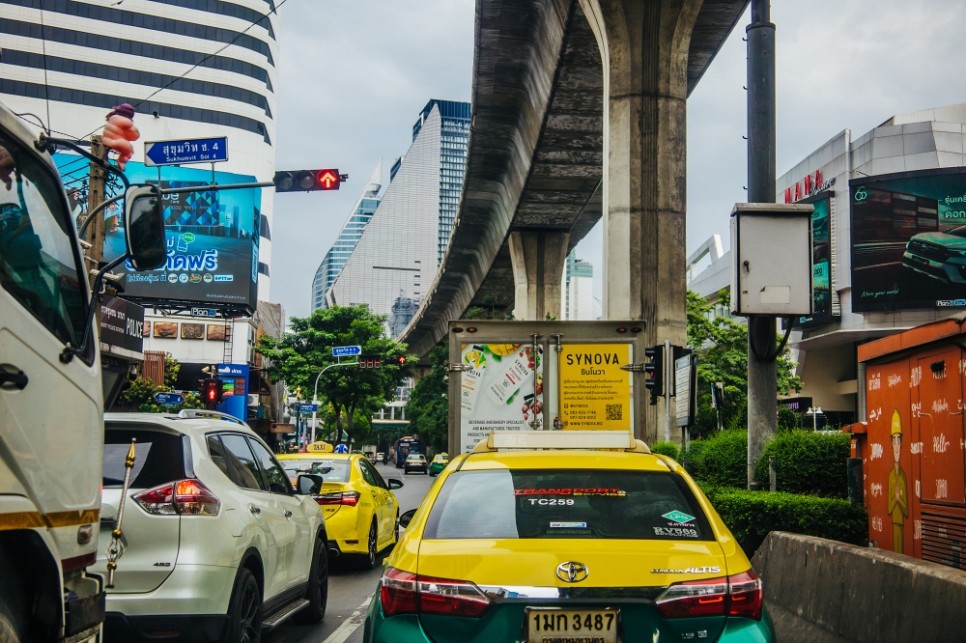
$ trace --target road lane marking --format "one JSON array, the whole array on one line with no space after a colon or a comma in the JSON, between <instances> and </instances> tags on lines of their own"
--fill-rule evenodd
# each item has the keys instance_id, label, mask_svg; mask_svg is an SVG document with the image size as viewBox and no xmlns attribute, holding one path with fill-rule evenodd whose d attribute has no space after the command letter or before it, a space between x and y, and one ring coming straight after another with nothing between
<instances>
[{"instance_id":1,"label":"road lane marking","mask_svg":"<svg viewBox=\"0 0 966 643\"><path fill-rule=\"evenodd\" d=\"M331 635L325 639L322 643L344 643L360 626L364 624L365 614L374 595L371 594Z\"/></svg>"}]
</instances>

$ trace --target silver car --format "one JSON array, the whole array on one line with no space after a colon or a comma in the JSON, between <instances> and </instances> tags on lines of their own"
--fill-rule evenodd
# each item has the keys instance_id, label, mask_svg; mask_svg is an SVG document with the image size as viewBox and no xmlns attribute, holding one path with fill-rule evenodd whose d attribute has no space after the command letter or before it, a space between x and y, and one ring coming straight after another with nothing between
<instances>
[{"instance_id":1,"label":"silver car","mask_svg":"<svg viewBox=\"0 0 966 643\"><path fill-rule=\"evenodd\" d=\"M288 476L265 443L244 422L230 416L206 411L182 411L179 415L134 413L106 415L100 543L97 570L107 577L109 552L118 553L112 587L108 585L105 639L111 641L155 640L159 637L181 641L210 640L236 643L259 641L262 634L291 617L302 623L317 623L324 618L329 583L323 513L311 494L322 484L313 476L300 476L297 481L305 493L296 493ZM127 495L122 499L125 464L132 442L136 451ZM112 541L123 500L120 538Z\"/></svg>"}]
</instances>

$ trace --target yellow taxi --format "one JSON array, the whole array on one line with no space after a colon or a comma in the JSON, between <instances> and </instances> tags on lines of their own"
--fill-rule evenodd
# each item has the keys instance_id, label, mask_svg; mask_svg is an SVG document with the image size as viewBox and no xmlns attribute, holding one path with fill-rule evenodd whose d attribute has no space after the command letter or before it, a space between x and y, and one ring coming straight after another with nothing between
<instances>
[{"instance_id":1,"label":"yellow taxi","mask_svg":"<svg viewBox=\"0 0 966 643\"><path fill-rule=\"evenodd\" d=\"M493 433L471 451L452 458L415 512L402 514L404 532L388 560L366 617L364 640L368 643L460 642L465 643L578 641L600 643L664 641L772 642L775 634L763 602L762 585L743 551L694 481L674 459L651 453L645 444L622 431L535 431Z\"/></svg>"},{"instance_id":2,"label":"yellow taxi","mask_svg":"<svg viewBox=\"0 0 966 643\"><path fill-rule=\"evenodd\" d=\"M449 457L447 453L443 452L441 453L437 453L433 458L429 466L428 475L434 477L440 473L445 468L449 461Z\"/></svg>"},{"instance_id":3,"label":"yellow taxi","mask_svg":"<svg viewBox=\"0 0 966 643\"><path fill-rule=\"evenodd\" d=\"M315 499L324 514L330 556L351 556L366 570L375 566L379 553L395 544L398 536L399 504L392 490L403 487L402 480L395 478L384 479L373 464L363 454L313 453L297 453L276 456L290 477L297 477L301 473L317 474L323 478L323 484Z\"/></svg>"}]
</instances>

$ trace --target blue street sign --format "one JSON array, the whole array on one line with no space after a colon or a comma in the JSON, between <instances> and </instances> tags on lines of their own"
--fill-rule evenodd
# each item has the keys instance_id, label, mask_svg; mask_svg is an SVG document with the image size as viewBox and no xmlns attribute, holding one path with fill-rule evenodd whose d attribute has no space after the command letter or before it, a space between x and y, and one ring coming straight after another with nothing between
<instances>
[{"instance_id":1,"label":"blue street sign","mask_svg":"<svg viewBox=\"0 0 966 643\"><path fill-rule=\"evenodd\" d=\"M158 404L167 405L175 405L183 403L184 399L182 395L174 393L159 392L154 395L154 399Z\"/></svg>"},{"instance_id":2,"label":"blue street sign","mask_svg":"<svg viewBox=\"0 0 966 643\"><path fill-rule=\"evenodd\" d=\"M356 345L357 346L343 346L333 347L331 350L333 356L337 357L352 356L356 356L361 354L361 347Z\"/></svg>"},{"instance_id":3,"label":"blue street sign","mask_svg":"<svg viewBox=\"0 0 966 643\"><path fill-rule=\"evenodd\" d=\"M318 404L305 403L300 405L299 410L302 413L312 413L318 411Z\"/></svg>"},{"instance_id":4,"label":"blue street sign","mask_svg":"<svg viewBox=\"0 0 966 643\"><path fill-rule=\"evenodd\" d=\"M228 160L227 137L217 137L215 138L176 140L152 142L145 142L145 166L175 165L197 163L219 162Z\"/></svg>"}]
</instances>

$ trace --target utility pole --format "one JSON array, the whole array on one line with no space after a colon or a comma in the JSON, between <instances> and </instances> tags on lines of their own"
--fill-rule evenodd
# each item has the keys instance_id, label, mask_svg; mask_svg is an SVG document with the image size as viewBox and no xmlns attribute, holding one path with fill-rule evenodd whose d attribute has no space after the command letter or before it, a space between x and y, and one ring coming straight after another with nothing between
<instances>
[{"instance_id":1,"label":"utility pole","mask_svg":"<svg viewBox=\"0 0 966 643\"><path fill-rule=\"evenodd\" d=\"M89 279L92 286L95 277L94 273L99 268L103 260L105 233L105 226L103 213L96 209L105 201L106 170L96 162L90 161L87 213L95 218L90 222L87 241L91 244L87 254L94 272L89 272ZM101 140L101 135L93 135L91 139L90 151L92 155L106 162L107 156L107 151Z\"/></svg>"},{"instance_id":2,"label":"utility pole","mask_svg":"<svg viewBox=\"0 0 966 643\"><path fill-rule=\"evenodd\" d=\"M775 58L775 25L770 22L770 0L751 0L751 22L746 30L747 38L748 182L748 202L753 203L774 203L776 175ZM754 481L754 467L768 438L774 434L777 420L777 373L774 346L776 342L776 324L773 316L756 315L748 317L748 430L747 481L749 490L758 486Z\"/></svg>"}]
</instances>

